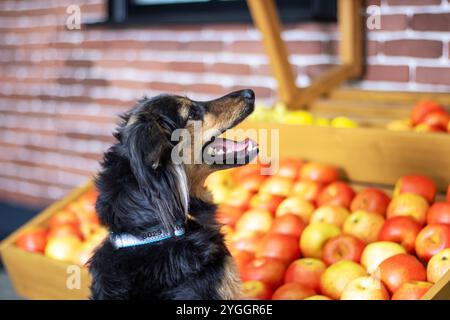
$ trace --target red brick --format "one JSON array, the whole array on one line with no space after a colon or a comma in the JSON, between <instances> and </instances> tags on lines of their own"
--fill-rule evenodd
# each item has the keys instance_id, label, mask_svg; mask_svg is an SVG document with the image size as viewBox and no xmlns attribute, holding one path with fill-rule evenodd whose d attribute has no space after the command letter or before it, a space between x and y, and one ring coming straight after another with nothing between
<instances>
[{"instance_id":1,"label":"red brick","mask_svg":"<svg viewBox=\"0 0 450 320\"><path fill-rule=\"evenodd\" d=\"M168 67L167 70L177 71L182 72L189 72L200 73L205 72L205 66L203 63L193 62L178 62L175 61L167 63Z\"/></svg>"},{"instance_id":2,"label":"red brick","mask_svg":"<svg viewBox=\"0 0 450 320\"><path fill-rule=\"evenodd\" d=\"M248 75L250 74L250 66L245 64L222 63L221 63L216 63L211 65L207 67L207 72L220 73L227 74Z\"/></svg>"},{"instance_id":3,"label":"red brick","mask_svg":"<svg viewBox=\"0 0 450 320\"><path fill-rule=\"evenodd\" d=\"M271 76L272 74L272 70L270 66L265 64L264 65L260 65L252 66L251 71L252 74L255 75Z\"/></svg>"},{"instance_id":4,"label":"red brick","mask_svg":"<svg viewBox=\"0 0 450 320\"><path fill-rule=\"evenodd\" d=\"M382 81L403 82L409 82L409 66L397 66L375 65L368 65L366 68L366 72L363 80L376 81Z\"/></svg>"},{"instance_id":5,"label":"red brick","mask_svg":"<svg viewBox=\"0 0 450 320\"><path fill-rule=\"evenodd\" d=\"M369 31L397 31L406 30L408 26L408 18L406 15L402 14L395 14L391 15L382 15L380 18L381 25L381 29L375 29Z\"/></svg>"},{"instance_id":6,"label":"red brick","mask_svg":"<svg viewBox=\"0 0 450 320\"><path fill-rule=\"evenodd\" d=\"M380 51L380 43L376 41L366 41L366 52L368 56L377 56Z\"/></svg>"},{"instance_id":7,"label":"red brick","mask_svg":"<svg viewBox=\"0 0 450 320\"><path fill-rule=\"evenodd\" d=\"M179 84L174 83L156 82L149 82L146 87L153 90L170 93L180 92L183 91L183 86Z\"/></svg>"},{"instance_id":8,"label":"red brick","mask_svg":"<svg viewBox=\"0 0 450 320\"><path fill-rule=\"evenodd\" d=\"M418 6L433 5L437 5L441 4L441 0L387 0L388 5L395 6L402 6L406 5L411 6Z\"/></svg>"},{"instance_id":9,"label":"red brick","mask_svg":"<svg viewBox=\"0 0 450 320\"><path fill-rule=\"evenodd\" d=\"M429 40L394 40L390 41L386 41L383 46L383 51L385 55L392 56L403 56L423 58L437 58L442 56L443 52L443 43L439 41Z\"/></svg>"},{"instance_id":10,"label":"red brick","mask_svg":"<svg viewBox=\"0 0 450 320\"><path fill-rule=\"evenodd\" d=\"M437 85L445 85L450 86L450 68L425 67L416 67L416 82L421 83Z\"/></svg>"},{"instance_id":11,"label":"red brick","mask_svg":"<svg viewBox=\"0 0 450 320\"><path fill-rule=\"evenodd\" d=\"M320 41L294 41L290 42L286 42L287 48L289 54L301 54L306 55L319 54L323 52L324 51L323 47L323 43Z\"/></svg>"},{"instance_id":12,"label":"red brick","mask_svg":"<svg viewBox=\"0 0 450 320\"><path fill-rule=\"evenodd\" d=\"M229 48L232 52L243 53L256 53L261 54L265 52L262 43L259 41L236 41L232 43L231 43L229 47Z\"/></svg>"},{"instance_id":13,"label":"red brick","mask_svg":"<svg viewBox=\"0 0 450 320\"><path fill-rule=\"evenodd\" d=\"M181 43L180 48L181 50L194 51L203 51L207 52L214 51L212 52L221 51L223 48L223 43L218 41L189 41L191 42Z\"/></svg>"},{"instance_id":14,"label":"red brick","mask_svg":"<svg viewBox=\"0 0 450 320\"><path fill-rule=\"evenodd\" d=\"M437 31L450 32L450 13L443 13L441 14L415 14L411 19L410 25L413 30L424 31Z\"/></svg>"}]
</instances>

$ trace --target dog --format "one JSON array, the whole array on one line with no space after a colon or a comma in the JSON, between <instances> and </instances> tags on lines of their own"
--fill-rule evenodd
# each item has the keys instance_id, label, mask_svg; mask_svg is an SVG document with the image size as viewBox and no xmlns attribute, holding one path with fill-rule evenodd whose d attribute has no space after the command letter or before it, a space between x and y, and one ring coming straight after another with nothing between
<instances>
[{"instance_id":1,"label":"dog","mask_svg":"<svg viewBox=\"0 0 450 320\"><path fill-rule=\"evenodd\" d=\"M91 299L143 299L147 300L198 299L237 299L241 297L240 281L232 258L224 243L224 238L214 217L216 208L211 195L204 186L205 179L211 172L247 164L258 155L257 144L248 138L240 142L219 138L220 134L240 123L254 110L255 95L251 89L233 92L213 101L194 101L182 96L162 95L152 98L144 98L122 116L123 120L114 133L117 142L106 151L95 182L99 195L95 206L100 220L109 229L109 235L97 249L88 264L92 278ZM172 160L181 144L183 157L189 155L201 160L188 163ZM195 139L182 139L174 142L173 135L178 132L189 133ZM200 126L199 134L195 135L195 125Z\"/></svg>"}]
</instances>

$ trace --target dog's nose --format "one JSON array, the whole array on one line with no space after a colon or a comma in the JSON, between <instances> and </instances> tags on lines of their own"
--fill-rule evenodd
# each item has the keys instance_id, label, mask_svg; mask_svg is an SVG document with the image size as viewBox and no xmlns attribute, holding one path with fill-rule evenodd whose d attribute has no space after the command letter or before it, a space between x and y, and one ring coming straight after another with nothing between
<instances>
[{"instance_id":1,"label":"dog's nose","mask_svg":"<svg viewBox=\"0 0 450 320\"><path fill-rule=\"evenodd\" d=\"M248 89L244 90L242 90L242 97L246 99L247 100L252 100L252 102L255 98L255 95L253 91L254 90Z\"/></svg>"}]
</instances>

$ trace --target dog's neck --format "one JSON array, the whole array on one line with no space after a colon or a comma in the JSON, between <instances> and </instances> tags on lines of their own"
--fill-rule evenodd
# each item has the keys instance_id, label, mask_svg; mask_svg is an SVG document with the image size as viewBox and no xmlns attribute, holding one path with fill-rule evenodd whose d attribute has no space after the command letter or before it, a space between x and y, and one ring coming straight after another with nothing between
<instances>
[{"instance_id":1,"label":"dog's neck","mask_svg":"<svg viewBox=\"0 0 450 320\"><path fill-rule=\"evenodd\" d=\"M210 172L201 166L194 165L192 166L186 166L185 169L186 174L189 185L189 195L191 199L197 199L202 201L206 203L213 203L212 195L205 186L205 181Z\"/></svg>"}]
</instances>

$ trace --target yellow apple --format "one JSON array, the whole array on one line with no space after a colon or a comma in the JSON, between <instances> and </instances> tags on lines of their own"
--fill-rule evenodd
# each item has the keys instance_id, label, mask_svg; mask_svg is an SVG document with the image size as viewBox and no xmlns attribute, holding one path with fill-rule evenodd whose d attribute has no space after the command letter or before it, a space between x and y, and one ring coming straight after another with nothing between
<instances>
[{"instance_id":1,"label":"yellow apple","mask_svg":"<svg viewBox=\"0 0 450 320\"><path fill-rule=\"evenodd\" d=\"M72 236L66 236L60 237L50 238L46 244L45 253L48 257L58 260L69 261L73 261L76 254L80 247L82 243L78 237Z\"/></svg>"},{"instance_id":2,"label":"yellow apple","mask_svg":"<svg viewBox=\"0 0 450 320\"><path fill-rule=\"evenodd\" d=\"M376 213L369 212L361 210L357 210L347 217L343 225L343 231L348 234L352 235L358 238L367 243L369 243L377 240L380 231L384 223L384 218L380 215Z\"/></svg>"},{"instance_id":3,"label":"yellow apple","mask_svg":"<svg viewBox=\"0 0 450 320\"><path fill-rule=\"evenodd\" d=\"M361 263L366 269L369 274L373 275L378 267L383 261L392 256L403 253L407 253L404 247L397 243L388 241L379 241L372 243L368 244L363 251L361 258Z\"/></svg>"},{"instance_id":4,"label":"yellow apple","mask_svg":"<svg viewBox=\"0 0 450 320\"><path fill-rule=\"evenodd\" d=\"M340 299L341 295L348 284L353 280L360 277L366 276L366 272L362 266L352 261L346 260L342 260L332 265L326 269L321 278L320 287L323 294L333 299Z\"/></svg>"},{"instance_id":5,"label":"yellow apple","mask_svg":"<svg viewBox=\"0 0 450 320\"><path fill-rule=\"evenodd\" d=\"M335 225L341 228L345 221L350 214L346 208L339 206L327 205L323 205L314 211L310 219L310 223L323 222Z\"/></svg>"},{"instance_id":6,"label":"yellow apple","mask_svg":"<svg viewBox=\"0 0 450 320\"><path fill-rule=\"evenodd\" d=\"M315 208L313 204L299 196L293 196L288 198L287 198L280 203L276 211L276 217L281 216L287 214L293 214L298 216L306 223L308 223L313 212Z\"/></svg>"},{"instance_id":7,"label":"yellow apple","mask_svg":"<svg viewBox=\"0 0 450 320\"><path fill-rule=\"evenodd\" d=\"M435 283L447 273L450 269L450 248L448 248L440 251L431 258L428 263L427 268L427 277L428 281Z\"/></svg>"},{"instance_id":8,"label":"yellow apple","mask_svg":"<svg viewBox=\"0 0 450 320\"><path fill-rule=\"evenodd\" d=\"M390 203L387 210L387 219L398 216L409 216L421 224L425 224L427 212L429 208L429 204L425 198L419 195L411 193L403 193L395 196Z\"/></svg>"},{"instance_id":9,"label":"yellow apple","mask_svg":"<svg viewBox=\"0 0 450 320\"><path fill-rule=\"evenodd\" d=\"M308 257L321 259L322 255L323 247L327 240L340 234L341 230L337 226L326 223L314 223L308 225L304 230L301 236L300 241L300 246L303 256Z\"/></svg>"},{"instance_id":10,"label":"yellow apple","mask_svg":"<svg viewBox=\"0 0 450 320\"><path fill-rule=\"evenodd\" d=\"M342 293L341 300L389 300L389 294L386 288L380 280L368 276L364 276L355 279L349 282Z\"/></svg>"},{"instance_id":11,"label":"yellow apple","mask_svg":"<svg viewBox=\"0 0 450 320\"><path fill-rule=\"evenodd\" d=\"M332 126L338 128L353 128L358 126L357 123L350 119L346 117L344 117L340 116L342 117L337 117L332 120L331 123Z\"/></svg>"}]
</instances>

